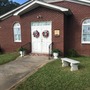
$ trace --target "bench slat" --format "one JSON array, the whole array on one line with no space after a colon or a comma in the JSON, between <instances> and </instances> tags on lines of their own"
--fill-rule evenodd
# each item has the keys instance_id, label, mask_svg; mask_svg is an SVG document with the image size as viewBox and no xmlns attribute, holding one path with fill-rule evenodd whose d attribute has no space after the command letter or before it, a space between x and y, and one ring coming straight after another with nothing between
<instances>
[{"instance_id":1,"label":"bench slat","mask_svg":"<svg viewBox=\"0 0 90 90\"><path fill-rule=\"evenodd\" d=\"M66 58L61 58L61 60L69 62L74 64L75 63L80 63L80 62L72 59Z\"/></svg>"}]
</instances>

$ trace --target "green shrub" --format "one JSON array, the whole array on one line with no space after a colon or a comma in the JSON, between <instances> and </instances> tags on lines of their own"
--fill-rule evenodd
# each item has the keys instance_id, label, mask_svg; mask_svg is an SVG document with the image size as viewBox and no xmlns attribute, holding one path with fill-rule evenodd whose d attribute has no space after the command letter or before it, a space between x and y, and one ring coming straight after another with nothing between
<instances>
[{"instance_id":1,"label":"green shrub","mask_svg":"<svg viewBox=\"0 0 90 90\"><path fill-rule=\"evenodd\" d=\"M3 54L4 52L4 51L0 46L0 54Z\"/></svg>"},{"instance_id":2,"label":"green shrub","mask_svg":"<svg viewBox=\"0 0 90 90\"><path fill-rule=\"evenodd\" d=\"M72 49L70 49L69 51L68 49L67 56L70 57L78 57L79 55L76 50Z\"/></svg>"},{"instance_id":3,"label":"green shrub","mask_svg":"<svg viewBox=\"0 0 90 90\"><path fill-rule=\"evenodd\" d=\"M52 52L53 54L54 52L59 54L59 56L62 56L62 51L61 51L58 49L53 49Z\"/></svg>"},{"instance_id":4,"label":"green shrub","mask_svg":"<svg viewBox=\"0 0 90 90\"><path fill-rule=\"evenodd\" d=\"M52 52L55 53L59 53L61 51L58 49L53 49Z\"/></svg>"},{"instance_id":5,"label":"green shrub","mask_svg":"<svg viewBox=\"0 0 90 90\"><path fill-rule=\"evenodd\" d=\"M20 46L19 51L26 51L26 48L21 47Z\"/></svg>"}]
</instances>

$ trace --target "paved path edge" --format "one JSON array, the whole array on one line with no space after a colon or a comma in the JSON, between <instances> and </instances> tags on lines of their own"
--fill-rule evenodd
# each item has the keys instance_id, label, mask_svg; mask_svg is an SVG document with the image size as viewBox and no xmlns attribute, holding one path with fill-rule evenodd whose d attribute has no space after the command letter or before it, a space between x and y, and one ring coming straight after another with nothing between
<instances>
[{"instance_id":1,"label":"paved path edge","mask_svg":"<svg viewBox=\"0 0 90 90\"><path fill-rule=\"evenodd\" d=\"M38 66L36 67L38 68L34 68L32 72L27 72L27 74L23 77L21 78L23 79L21 79L11 86L8 90L15 90L18 85L23 82L32 75L36 72L42 67L48 63L49 63L51 62L46 62Z\"/></svg>"}]
</instances>

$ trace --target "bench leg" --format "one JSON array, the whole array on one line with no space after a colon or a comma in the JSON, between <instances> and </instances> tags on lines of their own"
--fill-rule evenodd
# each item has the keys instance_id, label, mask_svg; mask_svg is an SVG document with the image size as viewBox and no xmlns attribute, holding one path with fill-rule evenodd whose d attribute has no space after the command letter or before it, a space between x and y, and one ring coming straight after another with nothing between
<instances>
[{"instance_id":1,"label":"bench leg","mask_svg":"<svg viewBox=\"0 0 90 90\"><path fill-rule=\"evenodd\" d=\"M69 63L65 61L62 60L62 67L70 66L69 65Z\"/></svg>"},{"instance_id":2,"label":"bench leg","mask_svg":"<svg viewBox=\"0 0 90 90\"><path fill-rule=\"evenodd\" d=\"M78 65L74 64L70 64L71 68L71 71L75 71L78 70Z\"/></svg>"}]
</instances>

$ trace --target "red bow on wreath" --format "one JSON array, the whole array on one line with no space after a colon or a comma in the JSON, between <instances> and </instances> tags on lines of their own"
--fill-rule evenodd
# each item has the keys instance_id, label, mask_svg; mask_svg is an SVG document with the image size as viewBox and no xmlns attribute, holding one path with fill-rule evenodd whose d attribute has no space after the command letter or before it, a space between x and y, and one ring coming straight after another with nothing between
<instances>
[{"instance_id":1,"label":"red bow on wreath","mask_svg":"<svg viewBox=\"0 0 90 90\"><path fill-rule=\"evenodd\" d=\"M39 32L37 30L33 32L33 36L37 38L39 37Z\"/></svg>"},{"instance_id":2,"label":"red bow on wreath","mask_svg":"<svg viewBox=\"0 0 90 90\"><path fill-rule=\"evenodd\" d=\"M46 30L45 31L44 30L42 34L43 36L43 37L47 38L49 36L49 32L50 31Z\"/></svg>"}]
</instances>

